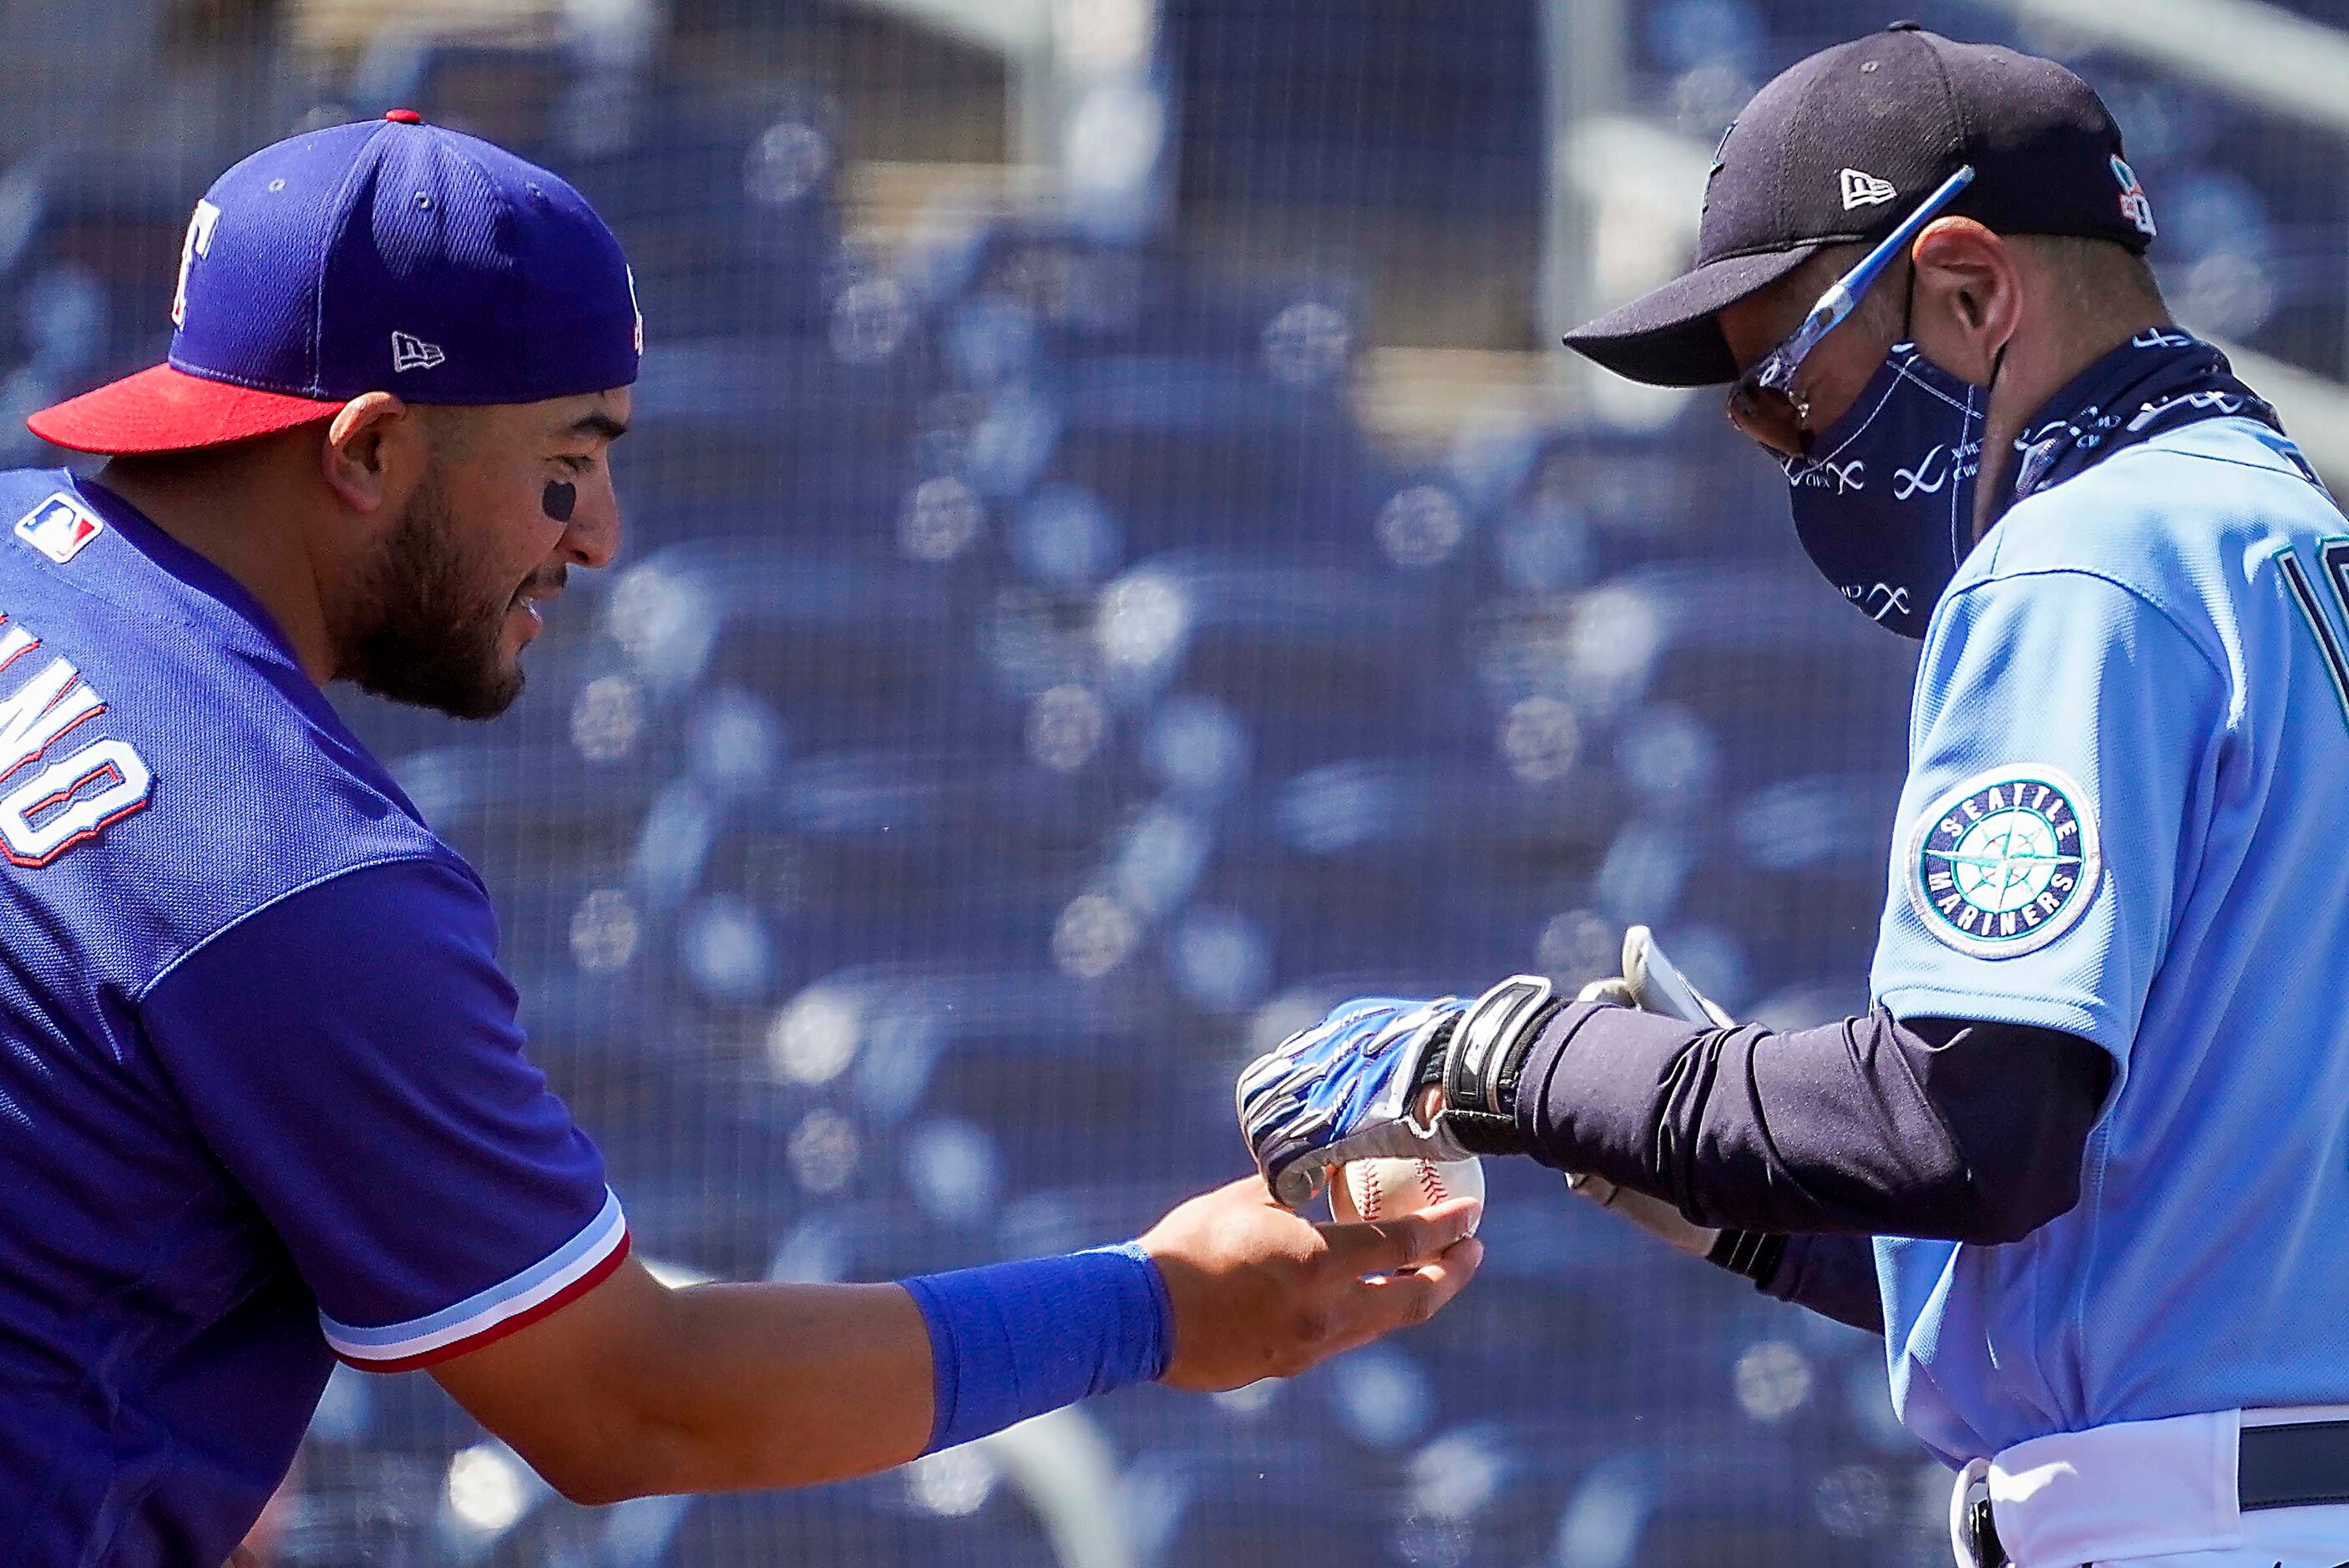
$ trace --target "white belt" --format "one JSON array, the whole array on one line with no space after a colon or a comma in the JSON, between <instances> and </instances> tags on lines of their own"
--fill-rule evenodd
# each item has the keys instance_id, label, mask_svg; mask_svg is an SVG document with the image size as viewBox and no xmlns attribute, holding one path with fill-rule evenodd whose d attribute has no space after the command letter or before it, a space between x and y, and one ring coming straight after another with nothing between
<instances>
[{"instance_id":1,"label":"white belt","mask_svg":"<svg viewBox=\"0 0 2349 1568\"><path fill-rule=\"evenodd\" d=\"M1971 1460L1958 1478L1952 1499L1952 1540L1960 1563L1972 1563L1966 1520L1974 1501L1987 1494L2001 1542L2015 1568L2050 1568L2240 1546L2244 1534L2237 1477L2240 1429L2349 1418L2349 1406L2328 1406L2204 1413L2055 1434L2017 1444L1991 1459Z\"/></svg>"}]
</instances>

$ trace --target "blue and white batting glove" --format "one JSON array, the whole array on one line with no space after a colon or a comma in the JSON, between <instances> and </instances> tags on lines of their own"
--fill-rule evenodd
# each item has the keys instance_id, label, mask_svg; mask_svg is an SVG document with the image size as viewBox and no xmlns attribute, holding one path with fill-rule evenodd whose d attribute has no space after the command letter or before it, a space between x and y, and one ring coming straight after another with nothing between
<instances>
[{"instance_id":1,"label":"blue and white batting glove","mask_svg":"<svg viewBox=\"0 0 2349 1568\"><path fill-rule=\"evenodd\" d=\"M1334 1167L1365 1158L1419 1158L1444 1161L1520 1150L1514 1111L1516 1078L1526 1050L1557 1005L1548 981L1521 975L1497 985L1475 1001L1364 998L1350 1001L1253 1062L1240 1076L1236 1095L1239 1122L1276 1200L1292 1209L1300 1208L1324 1188ZM1442 1109L1428 1121L1419 1119L1416 1108L1424 1089L1442 1088Z\"/></svg>"}]
</instances>

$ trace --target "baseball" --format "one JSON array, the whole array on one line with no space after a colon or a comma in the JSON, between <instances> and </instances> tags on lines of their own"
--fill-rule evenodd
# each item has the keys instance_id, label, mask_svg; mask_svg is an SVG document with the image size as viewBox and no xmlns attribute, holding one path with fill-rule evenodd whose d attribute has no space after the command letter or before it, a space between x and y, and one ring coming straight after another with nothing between
<instances>
[{"instance_id":1,"label":"baseball","mask_svg":"<svg viewBox=\"0 0 2349 1568\"><path fill-rule=\"evenodd\" d=\"M1486 1186L1479 1161L1472 1158L1455 1161L1435 1161L1423 1159L1375 1159L1353 1161L1342 1166L1330 1188L1332 1218L1342 1222L1386 1218L1429 1209L1452 1199L1468 1197L1483 1202Z\"/></svg>"}]
</instances>

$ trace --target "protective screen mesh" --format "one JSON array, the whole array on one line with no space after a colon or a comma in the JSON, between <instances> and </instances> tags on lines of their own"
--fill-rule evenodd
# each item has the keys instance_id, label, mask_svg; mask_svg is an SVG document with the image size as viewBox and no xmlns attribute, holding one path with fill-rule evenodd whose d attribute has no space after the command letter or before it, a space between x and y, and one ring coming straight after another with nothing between
<instances>
[{"instance_id":1,"label":"protective screen mesh","mask_svg":"<svg viewBox=\"0 0 2349 1568\"><path fill-rule=\"evenodd\" d=\"M1710 397L1642 400L1563 376L1544 347L1561 300L1596 307L1678 264L1697 193L1634 160L1562 164L1593 126L1633 129L1697 167L1751 89L1805 53L1885 19L1844 0L499 0L498 5L14 0L0 8L13 70L0 160L0 460L57 462L18 424L26 410L157 357L187 208L220 167L289 129L405 107L496 139L571 178L620 232L637 277L649 348L617 471L627 545L553 608L517 708L488 727L351 700L354 722L492 888L537 1057L605 1152L643 1253L681 1271L739 1278L873 1279L1133 1235L1178 1197L1245 1169L1228 1089L1237 1065L1348 994L1471 992L1522 969L1575 985L1610 971L1625 925L1642 922L1732 1010L1791 1026L1863 1008L1914 655L1841 606L1795 550L1777 474L1727 429ZM1946 1561L1945 1481L1891 1419L1878 1346L1654 1246L1530 1166L1495 1167L1485 1275L1444 1318L1297 1379L1213 1399L1133 1389L1007 1440L812 1492L577 1510L554 1498L421 1377L337 1377L254 1558L274 1563L1421 1565L1436 1568L1830 1565ZM2062 53L2106 93L2163 222L2160 273L2186 323L2338 378L2349 334L2339 137L2065 34L2019 33L2006 8L1919 0L1928 26Z\"/></svg>"}]
</instances>

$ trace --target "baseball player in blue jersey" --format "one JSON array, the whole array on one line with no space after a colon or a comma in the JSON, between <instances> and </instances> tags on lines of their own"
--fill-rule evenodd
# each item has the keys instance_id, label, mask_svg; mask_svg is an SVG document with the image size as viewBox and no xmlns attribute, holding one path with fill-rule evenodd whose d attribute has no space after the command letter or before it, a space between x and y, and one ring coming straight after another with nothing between
<instances>
[{"instance_id":1,"label":"baseball player in blue jersey","mask_svg":"<svg viewBox=\"0 0 2349 1568\"><path fill-rule=\"evenodd\" d=\"M1957 1470L1952 1539L1961 1563L2331 1568L2349 1556L2349 990L2339 976L2349 925L2349 523L2224 356L2171 323L2142 257L2157 222L2106 108L2084 82L2050 62L1899 26L1807 58L1759 92L1716 153L1694 270L1567 338L1598 363L1651 384L1730 383L1729 416L1785 466L1798 537L1826 576L1862 614L1924 644L1868 1016L1796 1032L1739 1026L1692 995L1635 932L1624 976L1568 1000L1521 976L1475 1000L1353 1002L1253 1065L1239 1085L1241 1115L1276 1192L1298 1202L1360 1153L1522 1151L1775 1295L1885 1334L1893 1398L1905 1425Z\"/></svg>"},{"instance_id":2,"label":"baseball player in blue jersey","mask_svg":"<svg viewBox=\"0 0 2349 1568\"><path fill-rule=\"evenodd\" d=\"M330 679L472 718L498 713L521 687L520 656L569 569L608 562L620 531L605 449L626 426L643 334L618 242L575 192L547 171L403 111L277 143L227 171L196 207L181 263L169 362L34 416L37 435L111 459L91 479L59 470L0 474L0 1564L220 1564L283 1479L335 1357L374 1370L423 1367L572 1498L790 1485L872 1470L1137 1378L1216 1388L1288 1370L1435 1311L1475 1270L1472 1205L1390 1225L1311 1226L1270 1203L1255 1177L1178 1207L1137 1243L887 1284L662 1286L637 1261L598 1153L525 1058L485 891L324 701Z\"/></svg>"}]
</instances>

